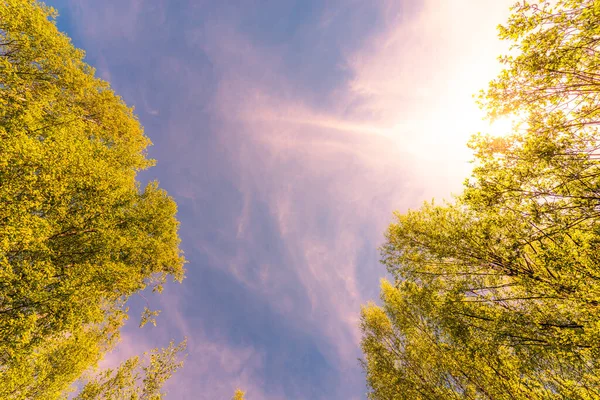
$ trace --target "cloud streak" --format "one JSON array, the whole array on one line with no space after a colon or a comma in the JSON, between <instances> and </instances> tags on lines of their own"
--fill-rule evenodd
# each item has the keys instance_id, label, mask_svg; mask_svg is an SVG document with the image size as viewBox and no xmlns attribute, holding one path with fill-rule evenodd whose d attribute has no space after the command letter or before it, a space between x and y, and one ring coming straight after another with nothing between
<instances>
[{"instance_id":1,"label":"cloud streak","mask_svg":"<svg viewBox=\"0 0 600 400\"><path fill-rule=\"evenodd\" d=\"M71 1L60 6L75 40L87 49L89 59L137 111L155 145L151 152L159 164L143 178L158 178L179 203L183 243L189 261L188 277L182 286L169 286L160 302L164 311L157 328L143 331L127 328L120 355L138 350L138 343L154 345L171 337L190 337L188 364L169 387L172 399L228 398L238 384L248 389L250 399L364 399L365 388L358 364L358 313L362 303L377 296L379 278L386 273L377 261L377 249L393 210L414 207L433 196L444 197L458 188L469 170L465 141L476 130L486 128L470 96L483 87L498 69L494 59L503 49L495 39L495 25L503 21L509 2L492 0L424 1L298 1L234 2L182 1L177 7L168 2L155 0Z\"/></svg>"}]
</instances>

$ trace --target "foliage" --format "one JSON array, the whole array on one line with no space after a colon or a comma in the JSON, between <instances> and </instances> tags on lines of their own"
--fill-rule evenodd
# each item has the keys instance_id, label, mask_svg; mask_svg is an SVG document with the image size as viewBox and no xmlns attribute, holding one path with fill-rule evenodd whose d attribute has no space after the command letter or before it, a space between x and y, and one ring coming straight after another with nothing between
<instances>
[{"instance_id":1,"label":"foliage","mask_svg":"<svg viewBox=\"0 0 600 400\"><path fill-rule=\"evenodd\" d=\"M239 389L237 389L233 396L232 400L244 400L245 392Z\"/></svg>"},{"instance_id":2,"label":"foliage","mask_svg":"<svg viewBox=\"0 0 600 400\"><path fill-rule=\"evenodd\" d=\"M600 399L600 308L600 257L597 249L600 242L600 167L597 155L598 145L599 76L600 2L581 0L561 0L517 3L506 26L499 28L501 37L515 42L511 55L501 58L507 67L480 99L492 118L509 113L520 120L511 134L500 138L478 135L469 143L475 154L474 176L465 183L465 191L451 203L442 205L426 204L419 210L396 215L396 221L390 226L382 252L383 262L395 279L395 284L382 283L382 308L371 304L362 310L364 365L372 399Z\"/></svg>"},{"instance_id":3,"label":"foliage","mask_svg":"<svg viewBox=\"0 0 600 400\"><path fill-rule=\"evenodd\" d=\"M185 341L175 346L174 341L164 350L153 349L143 362L139 357L134 357L123 362L118 368L105 370L98 376L88 382L73 400L118 400L122 399L149 400L159 400L164 398L165 393L161 391L162 386L183 363L179 358L179 354L185 349L186 343Z\"/></svg>"},{"instance_id":4,"label":"foliage","mask_svg":"<svg viewBox=\"0 0 600 400\"><path fill-rule=\"evenodd\" d=\"M119 329L127 317L124 305L129 296L149 286L159 288L168 276L182 280L184 259L179 248L175 203L154 181L142 188L136 180L137 172L154 164L145 156L145 149L150 144L132 110L110 89L109 84L93 76L95 71L83 61L84 53L73 47L68 37L57 30L52 9L34 0L3 0L0 5L0 397L8 399L55 398L83 372L96 363L117 341Z\"/></svg>"}]
</instances>

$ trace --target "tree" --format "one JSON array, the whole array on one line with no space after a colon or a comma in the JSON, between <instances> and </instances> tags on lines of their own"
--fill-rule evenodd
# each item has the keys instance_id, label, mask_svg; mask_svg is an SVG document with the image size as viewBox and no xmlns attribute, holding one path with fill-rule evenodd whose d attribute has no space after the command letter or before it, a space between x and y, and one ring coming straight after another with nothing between
<instances>
[{"instance_id":1,"label":"tree","mask_svg":"<svg viewBox=\"0 0 600 400\"><path fill-rule=\"evenodd\" d=\"M68 37L56 30L54 10L34 0L4 0L0 4L0 393L2 398L54 398L84 371L93 366L117 342L119 329L127 317L125 303L132 294L151 286L158 292L168 276L182 280L184 260L179 244L175 202L154 181L142 187L136 179L137 172L153 165L144 152L150 142L132 111L110 88L108 84L94 76L94 70L83 61L84 53L73 47Z\"/></svg>"},{"instance_id":2,"label":"tree","mask_svg":"<svg viewBox=\"0 0 600 400\"><path fill-rule=\"evenodd\" d=\"M185 348L185 341L176 346L173 341L165 350L154 349L147 355L143 361L137 356L129 359L122 363L118 368L106 370L88 382L73 400L116 400L127 399L150 400L159 400L164 398L164 394L161 390L162 386L183 363L179 359L179 355Z\"/></svg>"},{"instance_id":3,"label":"tree","mask_svg":"<svg viewBox=\"0 0 600 400\"><path fill-rule=\"evenodd\" d=\"M244 399L245 392L239 389L238 388L235 392L233 397L232 400L244 400L245 398Z\"/></svg>"},{"instance_id":4,"label":"tree","mask_svg":"<svg viewBox=\"0 0 600 400\"><path fill-rule=\"evenodd\" d=\"M515 41L511 55L501 58L507 67L480 100L492 118L510 113L518 121L510 135L501 138L476 135L469 144L475 155L475 166L462 194L446 205L425 204L420 210L396 215L396 221L389 227L381 259L395 279L395 285L385 283L382 288L383 307L371 305L362 310L364 364L372 399L563 399L599 399L600 311L599 253L600 167L598 159L599 59L600 31L597 22L600 12L597 1L562 0L517 3L507 24L499 29L501 38Z\"/></svg>"},{"instance_id":5,"label":"tree","mask_svg":"<svg viewBox=\"0 0 600 400\"><path fill-rule=\"evenodd\" d=\"M361 328L363 332L362 348L368 359L362 363L367 372L367 382L371 390L370 399L449 399L454 398L477 399L539 399L539 389L527 383L530 377L519 373L524 364L505 347L495 348L495 343L489 343L473 324L461 326L451 317L444 316L444 306L437 307L441 300L438 291L406 281L395 287L385 280L382 284L383 307L377 307L373 303L363 308Z\"/></svg>"}]
</instances>

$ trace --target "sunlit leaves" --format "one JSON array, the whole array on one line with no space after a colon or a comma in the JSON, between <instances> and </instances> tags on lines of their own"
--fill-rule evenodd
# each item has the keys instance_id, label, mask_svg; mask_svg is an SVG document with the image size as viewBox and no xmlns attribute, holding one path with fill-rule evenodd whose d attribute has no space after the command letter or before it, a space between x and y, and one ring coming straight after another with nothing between
<instances>
[{"instance_id":1,"label":"sunlit leaves","mask_svg":"<svg viewBox=\"0 0 600 400\"><path fill-rule=\"evenodd\" d=\"M135 180L137 172L154 164L144 155L149 142L133 112L83 60L83 52L73 47L68 37L58 31L52 20L55 11L33 0L4 0L0 4L0 388L3 398L54 398L85 370L94 365L117 341L119 329L126 317L124 305L130 295L149 286L159 291L168 276L182 280L184 259L179 248L175 202L153 181L143 187ZM157 313L148 312L143 320L151 322Z\"/></svg>"},{"instance_id":2,"label":"sunlit leaves","mask_svg":"<svg viewBox=\"0 0 600 400\"><path fill-rule=\"evenodd\" d=\"M118 400L125 399L148 400L159 400L164 398L165 392L161 390L164 384L183 364L180 354L185 350L186 340L176 345L172 341L166 349L154 349L140 357L133 357L123 362L118 368L102 371L98 376L91 378L74 400Z\"/></svg>"},{"instance_id":3,"label":"sunlit leaves","mask_svg":"<svg viewBox=\"0 0 600 400\"><path fill-rule=\"evenodd\" d=\"M152 325L156 326L156 317L160 314L160 310L150 310L149 308L145 307L141 317L141 320L139 326L140 328L144 326L148 323L151 323Z\"/></svg>"},{"instance_id":4,"label":"sunlit leaves","mask_svg":"<svg viewBox=\"0 0 600 400\"><path fill-rule=\"evenodd\" d=\"M518 2L508 23L499 29L501 37L515 42L512 53L502 59L507 68L480 99L493 117L509 113L524 120L510 135L500 138L477 135L469 144L476 157L472 176L465 184L465 192L445 205L425 204L421 209L397 215L387 234L387 240L382 249L382 260L395 279L395 284L382 284L382 307L371 305L363 310L362 321L364 361L371 399L588 399L600 398L600 311L600 259L598 250L600 242L600 171L598 133L600 55L599 6L597 0Z\"/></svg>"}]
</instances>

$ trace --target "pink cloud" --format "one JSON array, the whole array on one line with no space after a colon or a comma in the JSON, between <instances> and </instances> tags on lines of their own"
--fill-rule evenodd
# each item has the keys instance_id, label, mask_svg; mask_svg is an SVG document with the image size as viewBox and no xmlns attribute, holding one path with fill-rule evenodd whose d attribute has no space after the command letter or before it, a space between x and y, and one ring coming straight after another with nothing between
<instances>
[{"instance_id":1,"label":"pink cloud","mask_svg":"<svg viewBox=\"0 0 600 400\"><path fill-rule=\"evenodd\" d=\"M358 97L364 99L354 113L374 126L387 130L389 136L415 156L416 162L411 172L422 181L427 195L446 196L450 190L456 190L469 171L468 161L471 156L464 145L470 136L480 130L491 129L481 120L483 115L478 109L472 97L487 86L487 82L496 76L501 67L495 58L507 50L507 46L497 39L496 26L506 20L512 0L485 0L479 1L461 0L450 2L427 0L408 20L402 12L402 2L384 2L387 29L369 42L367 46L348 56L348 66L354 73L354 79L350 82L348 98Z\"/></svg>"},{"instance_id":2,"label":"pink cloud","mask_svg":"<svg viewBox=\"0 0 600 400\"><path fill-rule=\"evenodd\" d=\"M405 209L433 196L447 196L451 190L457 190L469 169L466 141L481 125L481 117L471 97L492 78L498 69L495 58L504 47L496 41L495 25L503 20L510 1L463 1L447 3L430 0L408 14L394 2L381 2L383 14L388 16L384 30L366 42L365 47L347 55L347 67L353 75L346 88L338 91L334 111L322 111L296 98L276 50L260 48L230 26L214 25L208 30L209 46L204 48L223 75L216 98L216 110L238 136L236 140L225 138L231 158L238 161L240 189L247 199L258 199L268 204L279 225L280 234L292 256L300 281L309 297L312 308L308 315L298 316L328 337L335 350L335 355L345 366L354 363L358 338L357 326L359 305L365 301L357 283L363 266L358 264L358 253L367 236L371 243L378 243L393 209ZM261 295L273 299L285 298L270 276L273 265L264 264L258 281L241 269L246 260L243 253L229 258L231 271L238 279ZM239 218L238 239L252 241L252 227L248 225L249 209L245 207ZM285 314L294 311L288 301L274 302ZM321 218L327 218L331 229L324 233Z\"/></svg>"},{"instance_id":3,"label":"pink cloud","mask_svg":"<svg viewBox=\"0 0 600 400\"><path fill-rule=\"evenodd\" d=\"M243 388L247 393L249 399L262 399L285 400L281 395L273 394L266 395L264 384L258 377L257 371L261 370L264 362L263 355L250 346L236 346L223 341L211 341L202 336L201 332L196 331L188 346L188 352L196 356L187 358L184 368L178 372L176 378L165 387L171 397L179 399L195 399L199 400L230 399L236 388ZM180 382L188 382L184 386Z\"/></svg>"},{"instance_id":4,"label":"pink cloud","mask_svg":"<svg viewBox=\"0 0 600 400\"><path fill-rule=\"evenodd\" d=\"M376 260L360 258L366 245L371 249L380 243L393 210L414 207L433 196L442 197L459 188L469 169L465 140L481 126L471 95L483 87L498 69L494 59L504 47L496 41L494 26L505 19L507 6L514 0L448 1L425 0L419 8L407 9L403 2L384 0L379 2L384 20L380 30L357 49L346 51L343 67L352 74L350 80L330 94L334 104L329 108L318 107L297 95L277 48L260 46L236 30L234 21L215 21L189 32L185 39L205 53L220 76L215 97L206 110L220 122L220 149L236 174L235 183L244 200L238 214L234 214L236 249L220 249L199 239L194 245L215 265L222 268L258 297L265 298L282 317L294 321L298 330L327 339L319 342L320 351L340 368L342 375L355 377L358 338L358 309L377 289L380 276L386 273ZM277 394L268 393L256 373L264 366L264 355L251 346L239 346L208 338L199 328L192 329L181 312L176 292L163 301L165 324L190 337L188 363L169 387L176 398L213 399L229 397L236 385L248 389L250 399L278 399ZM293 270L308 299L308 311L286 291L280 266L271 259L257 259L248 251L264 244L265 239L257 236L252 204L267 204L286 252L287 271ZM196 72L176 58L164 57L161 65L166 74L184 75L195 93ZM178 140L170 145L180 158L194 138L179 133L186 121L169 121L169 133ZM146 342L126 335L118 350L108 361L147 349ZM183 181L179 194L198 203L203 197L202 188ZM320 21L323 28L339 17L339 5L332 1ZM138 2L132 2L115 22L135 21L140 10ZM134 27L114 27L112 34L133 37ZM215 225L214 236L229 234L226 229ZM98 35L97 27L90 27L89 35ZM258 270L246 270L250 262L255 263ZM148 102L149 113L156 109ZM169 337L166 331L159 336Z\"/></svg>"}]
</instances>

